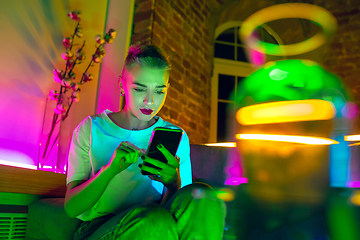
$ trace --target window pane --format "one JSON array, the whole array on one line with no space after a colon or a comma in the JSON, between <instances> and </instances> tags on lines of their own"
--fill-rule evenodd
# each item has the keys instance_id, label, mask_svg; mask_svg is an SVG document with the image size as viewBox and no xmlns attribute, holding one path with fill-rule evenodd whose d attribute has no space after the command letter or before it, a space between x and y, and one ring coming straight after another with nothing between
<instances>
[{"instance_id":1,"label":"window pane","mask_svg":"<svg viewBox=\"0 0 360 240\"><path fill-rule=\"evenodd\" d=\"M225 31L218 36L216 40L221 41L229 42L230 43L234 43L235 39L234 32L234 28L230 28L232 29L229 29Z\"/></svg>"},{"instance_id":2,"label":"window pane","mask_svg":"<svg viewBox=\"0 0 360 240\"><path fill-rule=\"evenodd\" d=\"M235 88L235 76L234 76L219 74L218 79L219 79L218 98L218 99L229 100L230 96L232 92Z\"/></svg>"},{"instance_id":3,"label":"window pane","mask_svg":"<svg viewBox=\"0 0 360 240\"><path fill-rule=\"evenodd\" d=\"M246 50L242 47L238 47L237 50L237 61L248 62L247 57L245 51Z\"/></svg>"},{"instance_id":4,"label":"window pane","mask_svg":"<svg viewBox=\"0 0 360 240\"><path fill-rule=\"evenodd\" d=\"M241 89L241 84L240 84L245 77L237 77L237 90L236 88L237 93L235 94L239 94L240 89L241 91L240 87Z\"/></svg>"},{"instance_id":5,"label":"window pane","mask_svg":"<svg viewBox=\"0 0 360 240\"><path fill-rule=\"evenodd\" d=\"M239 32L239 28L237 26L236 30L236 34L237 38L236 36L237 42L239 44L243 44L240 38Z\"/></svg>"},{"instance_id":6,"label":"window pane","mask_svg":"<svg viewBox=\"0 0 360 240\"><path fill-rule=\"evenodd\" d=\"M234 51L234 46L221 44L215 43L215 57L219 58L230 59L228 60L233 60L235 59L234 55L235 49Z\"/></svg>"},{"instance_id":7,"label":"window pane","mask_svg":"<svg viewBox=\"0 0 360 240\"><path fill-rule=\"evenodd\" d=\"M234 129L234 119L230 119L229 116L228 110L229 110L234 107L234 104L230 103L226 103L218 102L218 114L217 133L217 142L224 142L233 141L233 138L228 134L234 132L233 127Z\"/></svg>"}]
</instances>

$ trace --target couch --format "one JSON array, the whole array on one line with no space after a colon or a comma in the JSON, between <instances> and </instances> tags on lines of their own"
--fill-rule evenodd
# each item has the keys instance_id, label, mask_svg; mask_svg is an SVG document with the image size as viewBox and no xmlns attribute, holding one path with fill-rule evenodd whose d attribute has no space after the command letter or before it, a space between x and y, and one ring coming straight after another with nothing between
<instances>
[{"instance_id":1,"label":"couch","mask_svg":"<svg viewBox=\"0 0 360 240\"><path fill-rule=\"evenodd\" d=\"M51 236L50 240L61 240L72 239L72 235L76 230L80 223L80 220L71 218L67 216L64 210L64 197L58 198L48 198L37 200L29 205L26 239L30 240L41 239L48 239L47 236ZM193 175L193 182L204 182L216 188L224 186L224 183L228 174L227 172L229 161L234 161L234 152L236 149L232 148L212 147L201 145L196 145L192 144L190 147ZM236 162L239 159L235 159Z\"/></svg>"}]
</instances>

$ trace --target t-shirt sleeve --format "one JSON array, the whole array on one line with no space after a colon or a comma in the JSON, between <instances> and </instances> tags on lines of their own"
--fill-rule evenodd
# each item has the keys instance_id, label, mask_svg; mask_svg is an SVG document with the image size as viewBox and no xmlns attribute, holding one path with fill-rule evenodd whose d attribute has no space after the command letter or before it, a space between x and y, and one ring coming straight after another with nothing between
<instances>
[{"instance_id":1,"label":"t-shirt sleeve","mask_svg":"<svg viewBox=\"0 0 360 240\"><path fill-rule=\"evenodd\" d=\"M176 154L180 159L180 168L179 166L181 181L181 187L183 187L192 183L192 173L190 155L190 150L189 139L185 131L184 130L183 135Z\"/></svg>"},{"instance_id":2,"label":"t-shirt sleeve","mask_svg":"<svg viewBox=\"0 0 360 240\"><path fill-rule=\"evenodd\" d=\"M73 181L78 180L85 180L89 179L91 172L91 166L89 153L90 147L91 117L87 117L74 129L70 145L68 159L67 180L67 184Z\"/></svg>"}]
</instances>

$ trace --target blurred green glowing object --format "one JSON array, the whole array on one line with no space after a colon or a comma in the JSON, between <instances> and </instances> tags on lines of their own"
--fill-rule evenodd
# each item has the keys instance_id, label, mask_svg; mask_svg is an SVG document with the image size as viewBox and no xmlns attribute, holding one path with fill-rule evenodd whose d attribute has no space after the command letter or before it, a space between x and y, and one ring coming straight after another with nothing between
<instances>
[{"instance_id":1,"label":"blurred green glowing object","mask_svg":"<svg viewBox=\"0 0 360 240\"><path fill-rule=\"evenodd\" d=\"M246 106L262 103L281 101L290 101L299 100L318 99L330 102L335 106L337 117L341 117L341 110L345 105L347 101L347 94L340 80L334 75L325 70L314 61L308 60L290 59L270 62L266 63L262 68L257 70L247 77L240 83L236 97L236 101L239 109Z\"/></svg>"},{"instance_id":2,"label":"blurred green glowing object","mask_svg":"<svg viewBox=\"0 0 360 240\"><path fill-rule=\"evenodd\" d=\"M304 3L287 3L283 4L280 4L268 7L256 12L246 19L239 30L239 34L242 41L246 43L249 48L265 54L281 56L297 55L311 51L317 48L326 42L326 40L336 32L337 28L337 22L335 17L328 11L318 6ZM288 18L300 18L309 20L321 26L323 31L304 41L299 43L287 45L279 45L263 42L254 36L253 31L258 27L268 22L280 19L286 19Z\"/></svg>"},{"instance_id":3,"label":"blurred green glowing object","mask_svg":"<svg viewBox=\"0 0 360 240\"><path fill-rule=\"evenodd\" d=\"M209 143L203 144L207 146L223 147L227 147L231 148L236 147L236 143L234 142L223 142L219 143Z\"/></svg>"},{"instance_id":4,"label":"blurred green glowing object","mask_svg":"<svg viewBox=\"0 0 360 240\"><path fill-rule=\"evenodd\" d=\"M336 141L328 138L315 137L307 136L284 135L269 134L236 134L236 138L240 140L255 140L272 141L283 142L296 143L310 145L328 145L336 144L340 143Z\"/></svg>"},{"instance_id":5,"label":"blurred green glowing object","mask_svg":"<svg viewBox=\"0 0 360 240\"><path fill-rule=\"evenodd\" d=\"M344 137L345 141L360 141L360 135L348 135Z\"/></svg>"},{"instance_id":6,"label":"blurred green glowing object","mask_svg":"<svg viewBox=\"0 0 360 240\"><path fill-rule=\"evenodd\" d=\"M250 106L244 107L238 110L236 114L236 118L239 123L243 125L268 124L271 123L297 122L304 121L325 120L332 119L335 115L336 111L332 103L324 100L312 99L307 100L303 100L285 101L266 103Z\"/></svg>"},{"instance_id":7,"label":"blurred green glowing object","mask_svg":"<svg viewBox=\"0 0 360 240\"><path fill-rule=\"evenodd\" d=\"M234 191L228 188L222 188L217 191L216 192L216 197L226 202L229 202L234 200L235 196Z\"/></svg>"}]
</instances>

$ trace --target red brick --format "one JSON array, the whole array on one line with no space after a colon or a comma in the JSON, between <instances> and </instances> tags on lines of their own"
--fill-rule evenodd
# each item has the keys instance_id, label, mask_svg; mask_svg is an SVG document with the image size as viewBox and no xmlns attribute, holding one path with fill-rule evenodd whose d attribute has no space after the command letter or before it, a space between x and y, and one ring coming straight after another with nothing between
<instances>
[{"instance_id":1,"label":"red brick","mask_svg":"<svg viewBox=\"0 0 360 240\"><path fill-rule=\"evenodd\" d=\"M178 97L179 95L176 89L175 88L171 88L171 86L168 92L168 97L169 97L175 100L178 100Z\"/></svg>"},{"instance_id":2,"label":"red brick","mask_svg":"<svg viewBox=\"0 0 360 240\"><path fill-rule=\"evenodd\" d=\"M172 38L170 38L168 37L166 41L166 43L172 50L173 51L178 53L182 53L182 51L181 47L180 47L178 42L176 42L176 40Z\"/></svg>"},{"instance_id":3,"label":"red brick","mask_svg":"<svg viewBox=\"0 0 360 240\"><path fill-rule=\"evenodd\" d=\"M183 115L185 114L181 114L179 118L179 122L180 126L186 126L184 125L188 126L189 122L189 120Z\"/></svg>"},{"instance_id":4,"label":"red brick","mask_svg":"<svg viewBox=\"0 0 360 240\"><path fill-rule=\"evenodd\" d=\"M182 78L182 74L181 73L180 74L178 70L174 69L172 69L170 73L170 74L172 77L180 82Z\"/></svg>"},{"instance_id":5,"label":"red brick","mask_svg":"<svg viewBox=\"0 0 360 240\"><path fill-rule=\"evenodd\" d=\"M193 1L195 8L196 6L196 9L200 10L201 8L200 3L196 0Z\"/></svg>"},{"instance_id":6,"label":"red brick","mask_svg":"<svg viewBox=\"0 0 360 240\"><path fill-rule=\"evenodd\" d=\"M177 0L176 2L176 6L180 7L182 9L186 8L185 7L183 3L183 0Z\"/></svg>"},{"instance_id":7,"label":"red brick","mask_svg":"<svg viewBox=\"0 0 360 240\"><path fill-rule=\"evenodd\" d=\"M173 18L174 22L180 25L182 24L183 20L180 18L179 18L177 14L173 14Z\"/></svg>"},{"instance_id":8,"label":"red brick","mask_svg":"<svg viewBox=\"0 0 360 240\"><path fill-rule=\"evenodd\" d=\"M149 31L151 28L152 23L150 19L148 19L138 22L137 21L134 25L134 33L140 33L145 31Z\"/></svg>"},{"instance_id":9,"label":"red brick","mask_svg":"<svg viewBox=\"0 0 360 240\"><path fill-rule=\"evenodd\" d=\"M152 9L153 5L153 2L151 1L145 1L144 3L137 5L136 9L137 13L139 10L139 12L144 11L151 9Z\"/></svg>"},{"instance_id":10,"label":"red brick","mask_svg":"<svg viewBox=\"0 0 360 240\"><path fill-rule=\"evenodd\" d=\"M350 17L356 15L360 13L360 10L358 9L351 9L353 10L349 10L341 12L334 12L333 15L338 19L342 17Z\"/></svg>"},{"instance_id":11,"label":"red brick","mask_svg":"<svg viewBox=\"0 0 360 240\"><path fill-rule=\"evenodd\" d=\"M199 73L197 68L196 67L192 67L192 72L194 75L198 75Z\"/></svg>"},{"instance_id":12,"label":"red brick","mask_svg":"<svg viewBox=\"0 0 360 240\"><path fill-rule=\"evenodd\" d=\"M178 118L178 114L179 115L177 110L175 110L176 108L175 109L171 108L169 111L170 115L170 118L173 120L177 121Z\"/></svg>"},{"instance_id":13,"label":"red brick","mask_svg":"<svg viewBox=\"0 0 360 240\"><path fill-rule=\"evenodd\" d=\"M178 14L183 18L181 19L186 19L187 16L186 15L183 10L182 10L176 5L173 6L173 7L177 14Z\"/></svg>"},{"instance_id":14,"label":"red brick","mask_svg":"<svg viewBox=\"0 0 360 240\"><path fill-rule=\"evenodd\" d=\"M162 48L163 41L162 38L155 33L152 35L152 43L157 46L161 48Z\"/></svg>"},{"instance_id":15,"label":"red brick","mask_svg":"<svg viewBox=\"0 0 360 240\"><path fill-rule=\"evenodd\" d=\"M175 88L178 92L182 94L183 92L184 94L184 87L175 80L170 76L170 84L171 88Z\"/></svg>"},{"instance_id":16,"label":"red brick","mask_svg":"<svg viewBox=\"0 0 360 240\"><path fill-rule=\"evenodd\" d=\"M166 13L162 7L160 6L162 5L156 5L155 10L155 11L161 18L165 20L168 19L169 13Z\"/></svg>"},{"instance_id":17,"label":"red brick","mask_svg":"<svg viewBox=\"0 0 360 240\"><path fill-rule=\"evenodd\" d=\"M183 65L185 69L190 69L191 65L190 64L187 60L184 59L183 61Z\"/></svg>"},{"instance_id":18,"label":"red brick","mask_svg":"<svg viewBox=\"0 0 360 240\"><path fill-rule=\"evenodd\" d=\"M174 69L181 73L182 75L184 73L184 69L183 68L178 62L174 61L172 61L171 64L172 65L172 69Z\"/></svg>"},{"instance_id":19,"label":"red brick","mask_svg":"<svg viewBox=\"0 0 360 240\"><path fill-rule=\"evenodd\" d=\"M207 76L206 78L205 75L201 74L200 74L200 78L205 84L208 80Z\"/></svg>"},{"instance_id":20,"label":"red brick","mask_svg":"<svg viewBox=\"0 0 360 240\"><path fill-rule=\"evenodd\" d=\"M195 122L191 121L189 123L189 127L193 129L195 132L197 129L197 124Z\"/></svg>"},{"instance_id":21,"label":"red brick","mask_svg":"<svg viewBox=\"0 0 360 240\"><path fill-rule=\"evenodd\" d=\"M155 34L160 35L158 36L162 39L164 39L166 34L165 33L161 27L158 23L159 22L154 22L153 31Z\"/></svg>"},{"instance_id":22,"label":"red brick","mask_svg":"<svg viewBox=\"0 0 360 240\"><path fill-rule=\"evenodd\" d=\"M145 31L147 32L143 32L138 34L132 34L131 38L131 42L134 44L142 44L147 42L151 42L150 41L151 34L150 31Z\"/></svg>"},{"instance_id":23,"label":"red brick","mask_svg":"<svg viewBox=\"0 0 360 240\"><path fill-rule=\"evenodd\" d=\"M162 17L156 12L154 14L154 22L158 23L160 26L164 26L164 21Z\"/></svg>"},{"instance_id":24,"label":"red brick","mask_svg":"<svg viewBox=\"0 0 360 240\"><path fill-rule=\"evenodd\" d=\"M154 11L150 9L150 10L145 11L137 12L134 14L134 18L133 21L135 22L139 22L146 19L151 19L151 17L153 12Z\"/></svg>"}]
</instances>

